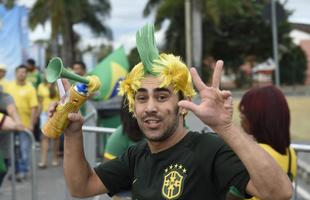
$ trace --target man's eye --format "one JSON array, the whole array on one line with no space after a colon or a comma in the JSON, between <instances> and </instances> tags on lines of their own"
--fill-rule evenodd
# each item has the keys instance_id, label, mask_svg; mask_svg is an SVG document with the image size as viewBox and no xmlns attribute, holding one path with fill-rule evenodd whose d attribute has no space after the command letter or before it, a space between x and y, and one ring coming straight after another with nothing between
<instances>
[{"instance_id":1,"label":"man's eye","mask_svg":"<svg viewBox=\"0 0 310 200\"><path fill-rule=\"evenodd\" d=\"M144 96L137 96L136 99L141 102L145 101L147 98Z\"/></svg>"},{"instance_id":2,"label":"man's eye","mask_svg":"<svg viewBox=\"0 0 310 200\"><path fill-rule=\"evenodd\" d=\"M167 98L167 96L165 95L159 95L158 98L159 101L165 101Z\"/></svg>"}]
</instances>

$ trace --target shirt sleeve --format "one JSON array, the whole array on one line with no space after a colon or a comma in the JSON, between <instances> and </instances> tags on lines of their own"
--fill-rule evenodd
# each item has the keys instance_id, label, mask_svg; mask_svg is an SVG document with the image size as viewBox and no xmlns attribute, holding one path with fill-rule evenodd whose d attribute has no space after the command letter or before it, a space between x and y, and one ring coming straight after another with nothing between
<instances>
[{"instance_id":1,"label":"shirt sleeve","mask_svg":"<svg viewBox=\"0 0 310 200\"><path fill-rule=\"evenodd\" d=\"M249 175L246 169L241 161L233 151L225 144L223 144L223 146L218 150L214 164L214 166L215 182L218 187L220 191L219 190L220 193L224 192L226 193L232 188L239 193L239 195L245 198L247 198L251 197L246 192L246 187L250 179Z\"/></svg>"},{"instance_id":2,"label":"shirt sleeve","mask_svg":"<svg viewBox=\"0 0 310 200\"><path fill-rule=\"evenodd\" d=\"M112 196L122 191L129 190L131 189L132 181L131 169L133 169L130 164L130 157L132 148L129 148L126 152L119 157L115 159L99 165L96 167L94 169L96 173L101 180L104 185L108 190L109 191L108 195Z\"/></svg>"},{"instance_id":3,"label":"shirt sleeve","mask_svg":"<svg viewBox=\"0 0 310 200\"><path fill-rule=\"evenodd\" d=\"M43 87L41 83L38 87L37 91L37 95L40 96L42 96L42 93Z\"/></svg>"},{"instance_id":4,"label":"shirt sleeve","mask_svg":"<svg viewBox=\"0 0 310 200\"><path fill-rule=\"evenodd\" d=\"M30 92L30 106L31 108L36 107L38 106L38 102L37 93L34 87L32 85L31 88L29 92Z\"/></svg>"},{"instance_id":5,"label":"shirt sleeve","mask_svg":"<svg viewBox=\"0 0 310 200\"><path fill-rule=\"evenodd\" d=\"M123 141L127 139L124 137L123 130L122 126L119 126L115 131L115 132L111 134L108 139L106 145L105 150L104 157L111 160L112 159L114 159L119 156L124 152L126 151L128 147Z\"/></svg>"}]
</instances>

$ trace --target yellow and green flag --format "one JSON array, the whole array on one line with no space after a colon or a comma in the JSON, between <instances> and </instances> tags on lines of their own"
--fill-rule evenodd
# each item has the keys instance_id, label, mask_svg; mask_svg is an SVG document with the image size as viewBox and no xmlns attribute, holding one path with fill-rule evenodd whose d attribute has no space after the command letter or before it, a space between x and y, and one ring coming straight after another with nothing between
<instances>
[{"instance_id":1,"label":"yellow and green flag","mask_svg":"<svg viewBox=\"0 0 310 200\"><path fill-rule=\"evenodd\" d=\"M98 76L100 80L102 85L100 89L98 94L97 94L92 98L95 100L107 100L117 95L118 92L119 82L124 79L126 75L128 72L129 67L129 63L126 55L122 46L113 52L105 58L97 65L93 71L89 73L89 74Z\"/></svg>"}]
</instances>

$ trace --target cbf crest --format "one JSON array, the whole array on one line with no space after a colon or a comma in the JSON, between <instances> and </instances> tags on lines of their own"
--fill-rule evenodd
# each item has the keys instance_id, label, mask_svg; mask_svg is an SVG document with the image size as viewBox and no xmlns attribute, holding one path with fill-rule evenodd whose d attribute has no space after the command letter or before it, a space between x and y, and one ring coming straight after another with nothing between
<instances>
[{"instance_id":1,"label":"cbf crest","mask_svg":"<svg viewBox=\"0 0 310 200\"><path fill-rule=\"evenodd\" d=\"M165 170L163 178L164 178L162 188L162 195L165 199L170 200L178 199L181 195L183 191L184 183L185 177L186 179L186 174L187 170L180 164L173 164L175 165L171 165L167 168Z\"/></svg>"}]
</instances>

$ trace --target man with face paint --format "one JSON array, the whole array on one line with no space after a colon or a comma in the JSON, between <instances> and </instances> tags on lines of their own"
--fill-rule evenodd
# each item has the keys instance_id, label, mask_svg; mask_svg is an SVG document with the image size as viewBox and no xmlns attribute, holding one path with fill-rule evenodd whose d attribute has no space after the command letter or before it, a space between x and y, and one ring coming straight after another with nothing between
<instances>
[{"instance_id":1,"label":"man with face paint","mask_svg":"<svg viewBox=\"0 0 310 200\"><path fill-rule=\"evenodd\" d=\"M78 197L86 197L104 193L112 195L125 190L132 190L132 200L179 199L207 199L216 200L225 199L228 192L232 191L241 197L257 196L263 199L290 199L292 188L291 184L287 176L272 158L241 130L232 124L232 100L230 92L219 89L223 61L218 61L215 68L211 87L206 86L201 80L195 69L190 70L181 62L180 58L170 54L159 54L155 44L154 35L154 26L146 25L137 32L137 47L142 62L136 65L120 85L120 94L127 97L129 109L137 120L140 128L147 139L131 147L122 155L115 159L91 169L85 158L83 149L82 132L83 119L80 114L73 113L69 114L70 123L65 132L64 171L67 184L72 195ZM188 111L192 112L203 122L217 132L217 134L201 134L188 130L185 125L185 116ZM191 102L191 98L195 95L192 79L199 93L201 101L198 105ZM51 116L55 108L50 108Z\"/></svg>"}]
</instances>

